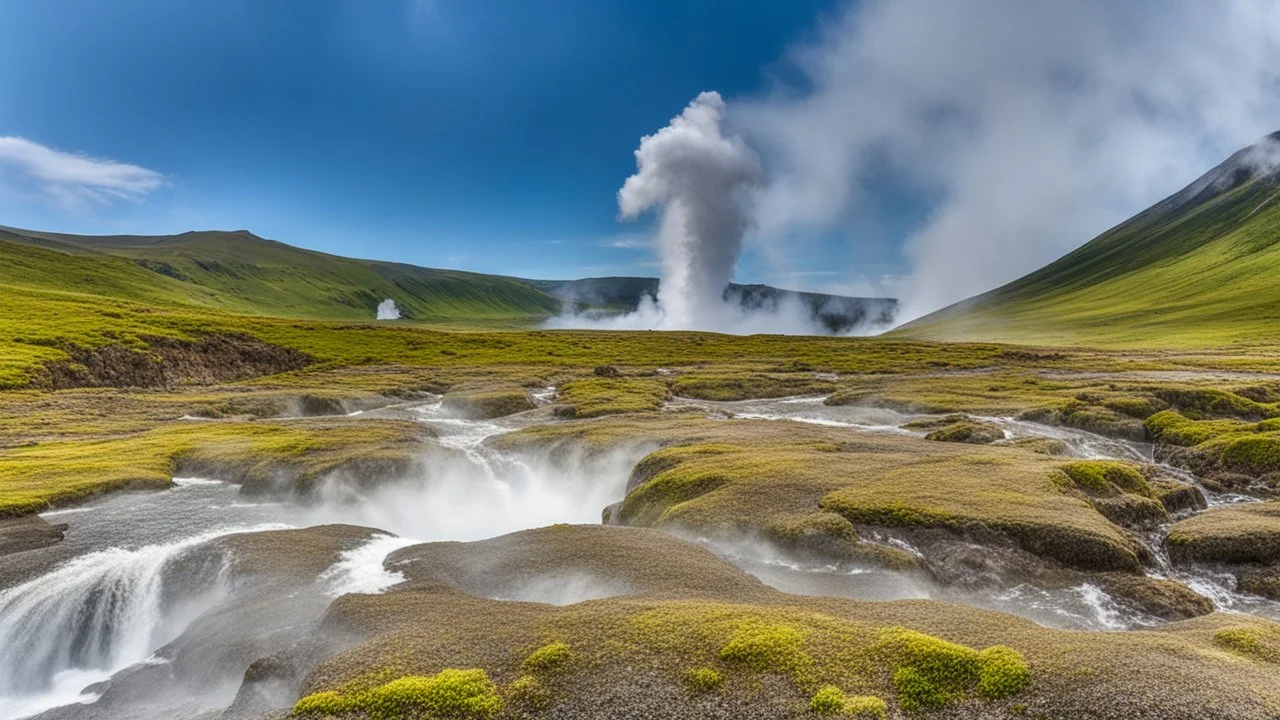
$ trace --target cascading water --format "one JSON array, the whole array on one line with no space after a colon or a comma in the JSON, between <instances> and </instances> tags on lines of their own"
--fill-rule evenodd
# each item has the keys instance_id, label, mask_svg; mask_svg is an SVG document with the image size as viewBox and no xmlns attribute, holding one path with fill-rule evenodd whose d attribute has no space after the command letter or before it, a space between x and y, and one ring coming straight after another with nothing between
<instances>
[{"instance_id":1,"label":"cascading water","mask_svg":"<svg viewBox=\"0 0 1280 720\"><path fill-rule=\"evenodd\" d=\"M223 562L197 563L175 578L173 570L189 551L209 540L234 531L229 529L197 535L175 542L130 549L110 548L77 557L47 574L0 592L0 717L20 717L68 702L93 700L93 695L80 695L83 688L127 666L147 659L154 651L177 636L190 620L209 607L221 592ZM240 530L278 528L274 525Z\"/></svg>"}]
</instances>

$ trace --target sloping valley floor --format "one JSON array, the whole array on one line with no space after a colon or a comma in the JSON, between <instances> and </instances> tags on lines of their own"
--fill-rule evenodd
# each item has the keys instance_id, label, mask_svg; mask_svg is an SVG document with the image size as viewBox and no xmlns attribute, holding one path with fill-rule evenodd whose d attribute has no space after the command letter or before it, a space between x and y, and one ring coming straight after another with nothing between
<instances>
[{"instance_id":1,"label":"sloping valley floor","mask_svg":"<svg viewBox=\"0 0 1280 720\"><path fill-rule=\"evenodd\" d=\"M91 388L4 393L0 447L0 716L54 718L731 718L836 717L1093 718L1274 718L1280 716L1280 421L1280 375L1265 356L1252 363L1206 355L1143 357L999 348L960 367L843 371L797 362L767 368L718 365L450 370L377 366L296 372L215 386L141 390Z\"/></svg>"}]
</instances>

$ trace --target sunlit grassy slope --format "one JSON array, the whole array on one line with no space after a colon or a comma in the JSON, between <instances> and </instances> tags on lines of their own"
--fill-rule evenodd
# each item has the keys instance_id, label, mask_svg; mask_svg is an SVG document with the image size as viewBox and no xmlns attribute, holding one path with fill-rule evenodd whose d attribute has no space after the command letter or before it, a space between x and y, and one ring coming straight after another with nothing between
<instances>
[{"instance_id":1,"label":"sunlit grassy slope","mask_svg":"<svg viewBox=\"0 0 1280 720\"><path fill-rule=\"evenodd\" d=\"M74 291L161 304L195 305L243 313L312 319L371 320L378 302L393 298L406 319L433 322L529 324L559 312L559 300L515 278L345 258L311 251L259 238L247 232L197 232L155 237L123 236L89 237L0 229L0 284L48 290Z\"/></svg>"},{"instance_id":2,"label":"sunlit grassy slope","mask_svg":"<svg viewBox=\"0 0 1280 720\"><path fill-rule=\"evenodd\" d=\"M913 338L986 340L1042 344L1084 344L1133 347L1214 346L1274 343L1280 339L1280 185L1275 174L1252 173L1229 160L1189 188L1109 231L1052 264L996 290L962 302L906 325L897 334Z\"/></svg>"}]
</instances>

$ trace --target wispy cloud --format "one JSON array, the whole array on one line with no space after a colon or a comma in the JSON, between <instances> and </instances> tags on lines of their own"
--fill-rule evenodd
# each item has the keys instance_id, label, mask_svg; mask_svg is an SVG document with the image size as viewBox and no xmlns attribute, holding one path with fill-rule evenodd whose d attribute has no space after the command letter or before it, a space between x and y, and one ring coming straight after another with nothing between
<instances>
[{"instance_id":1,"label":"wispy cloud","mask_svg":"<svg viewBox=\"0 0 1280 720\"><path fill-rule=\"evenodd\" d=\"M652 239L648 234L634 233L626 233L606 238L597 242L598 247L633 250L647 250L652 249L653 245Z\"/></svg>"},{"instance_id":2,"label":"wispy cloud","mask_svg":"<svg viewBox=\"0 0 1280 720\"><path fill-rule=\"evenodd\" d=\"M0 181L34 193L66 209L83 209L87 207L110 205L121 201L138 202L166 183L165 175L136 165L75 153L63 152L17 136L0 136Z\"/></svg>"}]
</instances>

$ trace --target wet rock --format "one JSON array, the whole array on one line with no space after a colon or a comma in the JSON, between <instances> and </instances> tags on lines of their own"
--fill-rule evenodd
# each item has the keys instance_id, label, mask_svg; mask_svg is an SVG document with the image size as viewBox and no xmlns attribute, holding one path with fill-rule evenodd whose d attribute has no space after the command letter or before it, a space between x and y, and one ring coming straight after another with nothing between
<instances>
[{"instance_id":1,"label":"wet rock","mask_svg":"<svg viewBox=\"0 0 1280 720\"><path fill-rule=\"evenodd\" d=\"M1104 589L1115 598L1145 614L1169 621L1182 620L1208 614L1214 611L1214 602L1182 584L1173 580L1154 578L1144 575L1113 574L1101 577Z\"/></svg>"},{"instance_id":2,"label":"wet rock","mask_svg":"<svg viewBox=\"0 0 1280 720\"><path fill-rule=\"evenodd\" d=\"M536 406L525 390L518 388L511 389L479 390L451 392L442 399L442 406L446 411L463 418L476 420L497 418L534 409Z\"/></svg>"},{"instance_id":3,"label":"wet rock","mask_svg":"<svg viewBox=\"0 0 1280 720\"><path fill-rule=\"evenodd\" d=\"M1244 567L1237 569L1237 578L1239 591L1280 601L1280 564Z\"/></svg>"},{"instance_id":4,"label":"wet rock","mask_svg":"<svg viewBox=\"0 0 1280 720\"><path fill-rule=\"evenodd\" d=\"M37 516L26 516L22 517L0 519L0 556L51 546L64 538L64 532L69 527L65 524L51 524Z\"/></svg>"}]
</instances>

